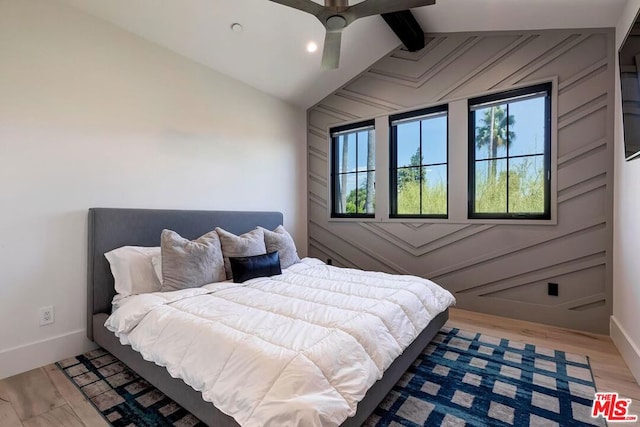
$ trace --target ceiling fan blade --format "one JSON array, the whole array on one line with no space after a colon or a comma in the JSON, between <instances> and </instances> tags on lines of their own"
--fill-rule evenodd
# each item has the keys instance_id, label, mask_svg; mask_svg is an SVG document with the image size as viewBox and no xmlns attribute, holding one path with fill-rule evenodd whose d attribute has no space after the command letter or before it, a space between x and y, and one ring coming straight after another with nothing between
<instances>
[{"instance_id":1,"label":"ceiling fan blade","mask_svg":"<svg viewBox=\"0 0 640 427\"><path fill-rule=\"evenodd\" d=\"M366 0L349 8L347 13L353 16L353 19L356 19L368 16L390 13L406 10L418 7L432 5L436 3L436 0L398 0L394 1L384 0Z\"/></svg>"},{"instance_id":2,"label":"ceiling fan blade","mask_svg":"<svg viewBox=\"0 0 640 427\"><path fill-rule=\"evenodd\" d=\"M309 13L315 16L319 15L325 11L325 8L321 5L311 0L270 0L270 1L296 9Z\"/></svg>"},{"instance_id":3,"label":"ceiling fan blade","mask_svg":"<svg viewBox=\"0 0 640 427\"><path fill-rule=\"evenodd\" d=\"M340 54L341 44L341 37L342 31L341 30L337 31L327 31L325 38L321 68L326 70L331 69L337 69L339 65Z\"/></svg>"}]
</instances>

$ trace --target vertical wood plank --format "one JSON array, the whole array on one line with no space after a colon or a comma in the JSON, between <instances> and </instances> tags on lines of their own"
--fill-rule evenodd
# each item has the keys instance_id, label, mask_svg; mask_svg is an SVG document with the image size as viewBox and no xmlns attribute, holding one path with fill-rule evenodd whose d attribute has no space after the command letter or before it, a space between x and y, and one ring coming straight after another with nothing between
<instances>
[{"instance_id":1,"label":"vertical wood plank","mask_svg":"<svg viewBox=\"0 0 640 427\"><path fill-rule=\"evenodd\" d=\"M20 420L24 421L49 411L66 403L63 397L53 385L46 373L41 369L35 369L3 380L3 393L14 408Z\"/></svg>"},{"instance_id":2,"label":"vertical wood plank","mask_svg":"<svg viewBox=\"0 0 640 427\"><path fill-rule=\"evenodd\" d=\"M7 427L22 427L22 424L19 419L17 414L10 403L2 401L0 401L0 426Z\"/></svg>"},{"instance_id":3,"label":"vertical wood plank","mask_svg":"<svg viewBox=\"0 0 640 427\"><path fill-rule=\"evenodd\" d=\"M70 406L65 404L52 410L39 415L23 422L23 427L86 427L76 416Z\"/></svg>"},{"instance_id":4,"label":"vertical wood plank","mask_svg":"<svg viewBox=\"0 0 640 427\"><path fill-rule=\"evenodd\" d=\"M68 403L78 418L85 424L92 427L108 427L109 425L82 393L55 365L51 364L43 368L54 385Z\"/></svg>"}]
</instances>

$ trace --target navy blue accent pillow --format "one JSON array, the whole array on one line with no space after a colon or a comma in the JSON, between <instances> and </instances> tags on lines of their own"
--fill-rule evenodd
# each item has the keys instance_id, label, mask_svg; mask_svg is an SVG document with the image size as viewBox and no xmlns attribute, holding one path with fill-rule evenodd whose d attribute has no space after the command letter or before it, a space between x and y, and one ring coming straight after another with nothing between
<instances>
[{"instance_id":1,"label":"navy blue accent pillow","mask_svg":"<svg viewBox=\"0 0 640 427\"><path fill-rule=\"evenodd\" d=\"M234 283L241 283L254 278L261 277L267 277L282 274L278 252L274 251L266 254L253 256L241 257L229 257L230 264Z\"/></svg>"}]
</instances>

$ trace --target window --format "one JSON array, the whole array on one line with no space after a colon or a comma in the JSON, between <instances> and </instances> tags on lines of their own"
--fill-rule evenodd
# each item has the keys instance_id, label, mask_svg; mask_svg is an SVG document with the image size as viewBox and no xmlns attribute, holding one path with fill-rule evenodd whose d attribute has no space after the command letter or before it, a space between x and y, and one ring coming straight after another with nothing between
<instances>
[{"instance_id":1,"label":"window","mask_svg":"<svg viewBox=\"0 0 640 427\"><path fill-rule=\"evenodd\" d=\"M551 132L550 125L551 83L490 95L469 100L469 218L508 219L550 219L550 156Z\"/></svg>"},{"instance_id":2,"label":"window","mask_svg":"<svg viewBox=\"0 0 640 427\"><path fill-rule=\"evenodd\" d=\"M336 218L355 217L365 218L374 217L375 207L375 137L374 120L330 129L332 145L332 217Z\"/></svg>"},{"instance_id":3,"label":"window","mask_svg":"<svg viewBox=\"0 0 640 427\"><path fill-rule=\"evenodd\" d=\"M390 116L391 149L390 154L390 193L391 217L448 218L448 130L447 126L448 114L447 105Z\"/></svg>"}]
</instances>

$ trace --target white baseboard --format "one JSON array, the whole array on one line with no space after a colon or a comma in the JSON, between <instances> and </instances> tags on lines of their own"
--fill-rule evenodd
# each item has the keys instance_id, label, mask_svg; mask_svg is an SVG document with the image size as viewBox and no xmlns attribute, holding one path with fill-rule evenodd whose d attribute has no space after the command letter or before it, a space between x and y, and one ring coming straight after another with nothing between
<instances>
[{"instance_id":1,"label":"white baseboard","mask_svg":"<svg viewBox=\"0 0 640 427\"><path fill-rule=\"evenodd\" d=\"M640 385L640 348L632 340L627 333L614 316L611 316L610 321L610 335L615 345L620 352L624 360L638 383Z\"/></svg>"},{"instance_id":2,"label":"white baseboard","mask_svg":"<svg viewBox=\"0 0 640 427\"><path fill-rule=\"evenodd\" d=\"M82 329L28 344L0 351L0 379L6 378L36 368L59 361L66 358L78 355L97 348L96 344L88 340L86 336L86 331Z\"/></svg>"}]
</instances>

